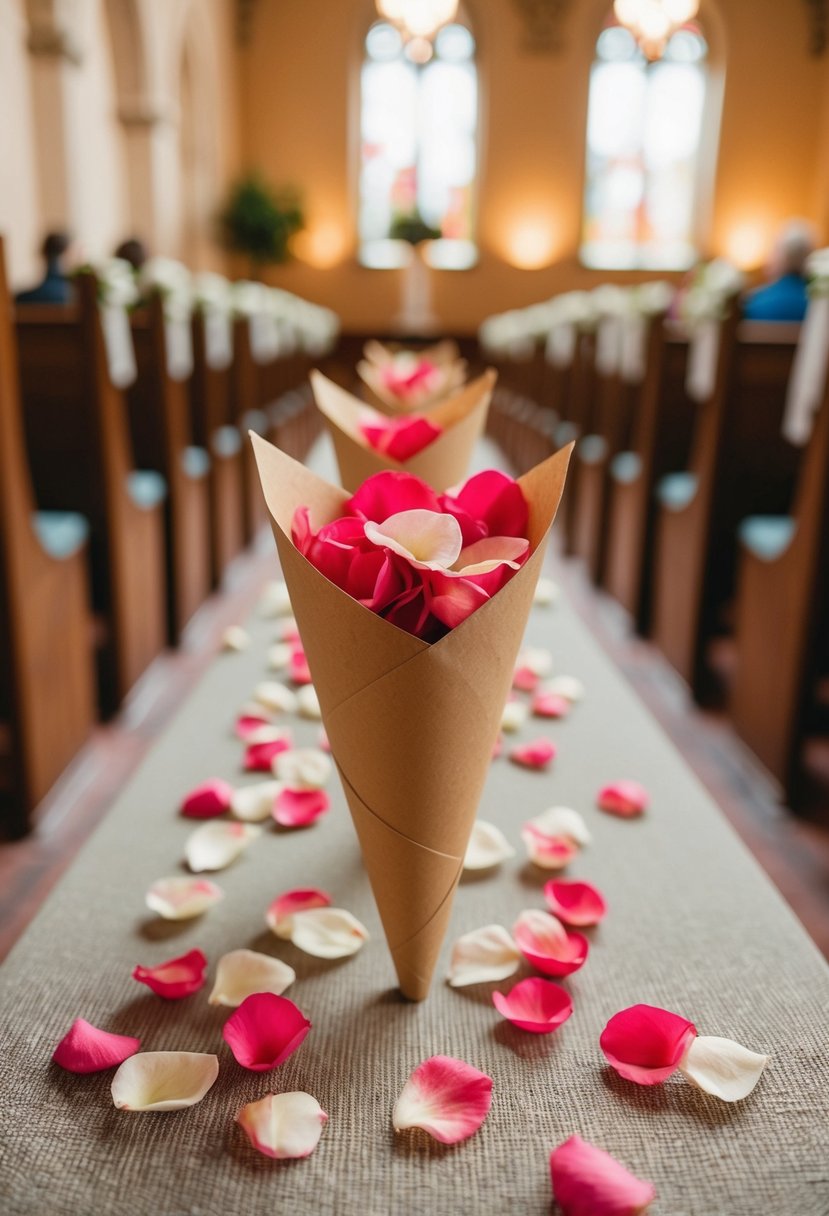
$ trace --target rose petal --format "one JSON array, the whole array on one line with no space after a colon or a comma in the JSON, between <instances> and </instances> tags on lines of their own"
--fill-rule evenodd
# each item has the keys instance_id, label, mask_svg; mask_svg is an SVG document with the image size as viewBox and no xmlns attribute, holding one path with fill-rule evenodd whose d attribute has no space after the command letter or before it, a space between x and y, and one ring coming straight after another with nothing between
<instances>
[{"instance_id":1,"label":"rose petal","mask_svg":"<svg viewBox=\"0 0 829 1216\"><path fill-rule=\"evenodd\" d=\"M639 1216L655 1198L656 1192L652 1184L637 1178L608 1153L574 1135L551 1152L550 1169L554 1199L561 1209L562 1216Z\"/></svg>"},{"instance_id":2,"label":"rose petal","mask_svg":"<svg viewBox=\"0 0 829 1216\"><path fill-rule=\"evenodd\" d=\"M520 651L516 666L526 668L532 672L538 677L545 677L551 673L553 666L553 656L547 648L527 646Z\"/></svg>"},{"instance_id":3,"label":"rose petal","mask_svg":"<svg viewBox=\"0 0 829 1216\"><path fill-rule=\"evenodd\" d=\"M393 514L414 509L420 509L436 512L441 511L441 505L434 491L424 481L412 474L389 470L373 475L365 480L352 498L345 503L343 509L344 513L360 516L365 519L381 522Z\"/></svg>"},{"instance_id":4,"label":"rose petal","mask_svg":"<svg viewBox=\"0 0 829 1216\"><path fill-rule=\"evenodd\" d=\"M607 913L607 905L601 893L588 882L560 879L548 881L544 887L544 895L550 912L567 925L579 927L587 927L597 925Z\"/></svg>"},{"instance_id":5,"label":"rose petal","mask_svg":"<svg viewBox=\"0 0 829 1216\"><path fill-rule=\"evenodd\" d=\"M509 759L514 763L527 768L542 770L547 768L556 755L556 746L548 740L541 738L532 742L516 746L509 752Z\"/></svg>"},{"instance_id":6,"label":"rose petal","mask_svg":"<svg viewBox=\"0 0 829 1216\"><path fill-rule=\"evenodd\" d=\"M139 1051L141 1040L134 1037L103 1031L78 1017L53 1052L52 1059L63 1068L74 1073L86 1074L104 1070L116 1066Z\"/></svg>"},{"instance_id":7,"label":"rose petal","mask_svg":"<svg viewBox=\"0 0 829 1216\"><path fill-rule=\"evenodd\" d=\"M563 836L571 839L580 846L588 846L592 839L582 814L574 809L563 806L555 806L547 809L529 821L537 830L551 836Z\"/></svg>"},{"instance_id":8,"label":"rose petal","mask_svg":"<svg viewBox=\"0 0 829 1216\"><path fill-rule=\"evenodd\" d=\"M238 738L245 740L262 726L271 723L272 719L269 711L259 704L250 704L243 707L236 718L235 731Z\"/></svg>"},{"instance_id":9,"label":"rose petal","mask_svg":"<svg viewBox=\"0 0 829 1216\"><path fill-rule=\"evenodd\" d=\"M520 960L520 953L515 942L505 928L496 924L491 924L463 935L455 941L452 950L448 980L451 987L458 987L505 979L517 970Z\"/></svg>"},{"instance_id":10,"label":"rose petal","mask_svg":"<svg viewBox=\"0 0 829 1216\"><path fill-rule=\"evenodd\" d=\"M284 581L275 580L266 584L259 606L260 614L266 618L290 614L292 609L288 588Z\"/></svg>"},{"instance_id":11,"label":"rose petal","mask_svg":"<svg viewBox=\"0 0 829 1216\"><path fill-rule=\"evenodd\" d=\"M242 787L235 790L231 807L231 812L236 818L246 822L260 822L267 819L271 816L275 799L284 787L281 782L273 780Z\"/></svg>"},{"instance_id":12,"label":"rose petal","mask_svg":"<svg viewBox=\"0 0 829 1216\"><path fill-rule=\"evenodd\" d=\"M463 1061L447 1056L435 1056L426 1060L415 1069L406 1083L394 1108L393 1125L396 1131L419 1127L442 1143L453 1144L468 1138L480 1128L490 1108L492 1099L492 1079Z\"/></svg>"},{"instance_id":13,"label":"rose petal","mask_svg":"<svg viewBox=\"0 0 829 1216\"><path fill-rule=\"evenodd\" d=\"M277 737L266 740L268 741L250 743L246 749L243 761L243 767L245 771L261 772L271 772L275 757L285 751L289 750L292 744L292 739L290 733L284 732Z\"/></svg>"},{"instance_id":14,"label":"rose petal","mask_svg":"<svg viewBox=\"0 0 829 1216\"><path fill-rule=\"evenodd\" d=\"M324 728L320 728L318 735L318 740L319 748L328 754L331 752L330 742Z\"/></svg>"},{"instance_id":15,"label":"rose petal","mask_svg":"<svg viewBox=\"0 0 829 1216\"><path fill-rule=\"evenodd\" d=\"M493 1003L503 1017L519 1028L532 1033L547 1034L558 1028L570 1017L573 1009L572 999L565 989L551 981L535 977L520 980L506 995L496 990L492 995Z\"/></svg>"},{"instance_id":16,"label":"rose petal","mask_svg":"<svg viewBox=\"0 0 829 1216\"><path fill-rule=\"evenodd\" d=\"M286 745L290 746L291 736L284 728L273 723L263 723L251 729L247 735L245 741L248 747L258 744L280 741L282 745L281 750L285 750Z\"/></svg>"},{"instance_id":17,"label":"rose petal","mask_svg":"<svg viewBox=\"0 0 829 1216\"><path fill-rule=\"evenodd\" d=\"M295 1091L290 1093L270 1094L243 1107L236 1117L236 1121L243 1129L256 1149L265 1155L277 1159L307 1158L317 1146L328 1116L315 1098L305 1092Z\"/></svg>"},{"instance_id":18,"label":"rose petal","mask_svg":"<svg viewBox=\"0 0 829 1216\"><path fill-rule=\"evenodd\" d=\"M600 790L597 799L597 805L600 809L623 818L628 818L640 815L647 808L649 801L649 796L647 790L637 782L629 780L621 780L605 786Z\"/></svg>"},{"instance_id":19,"label":"rose petal","mask_svg":"<svg viewBox=\"0 0 829 1216\"><path fill-rule=\"evenodd\" d=\"M389 549L403 557L416 568L444 570L452 566L460 554L462 546L462 536L460 526L454 516L428 510L416 509L396 513L388 517L380 524L368 519L364 526L366 537L375 545Z\"/></svg>"},{"instance_id":20,"label":"rose petal","mask_svg":"<svg viewBox=\"0 0 829 1216\"><path fill-rule=\"evenodd\" d=\"M579 852L579 845L570 837L563 835L551 835L539 830L530 822L522 826L521 835L530 861L541 868L548 870L559 870L565 868Z\"/></svg>"},{"instance_id":21,"label":"rose petal","mask_svg":"<svg viewBox=\"0 0 829 1216\"><path fill-rule=\"evenodd\" d=\"M575 677L566 675L560 675L547 682L546 691L553 693L564 698L572 703L582 700L584 696L584 686L580 680Z\"/></svg>"},{"instance_id":22,"label":"rose petal","mask_svg":"<svg viewBox=\"0 0 829 1216\"><path fill-rule=\"evenodd\" d=\"M675 1072L696 1034L696 1028L691 1022L677 1014L652 1006L641 1004L627 1008L614 1015L608 1022L600 1037L601 1049L611 1066L623 1077L638 1084L651 1085L663 1082Z\"/></svg>"},{"instance_id":23,"label":"rose petal","mask_svg":"<svg viewBox=\"0 0 829 1216\"><path fill-rule=\"evenodd\" d=\"M700 1036L693 1039L679 1064L679 1071L691 1082L705 1092L728 1102L739 1101L749 1095L755 1087L770 1057L752 1051L734 1041L714 1036Z\"/></svg>"},{"instance_id":24,"label":"rose petal","mask_svg":"<svg viewBox=\"0 0 829 1216\"><path fill-rule=\"evenodd\" d=\"M251 639L250 634L242 626L236 625L230 625L223 631L221 639L221 645L223 650L231 652L241 652L249 647Z\"/></svg>"},{"instance_id":25,"label":"rose petal","mask_svg":"<svg viewBox=\"0 0 829 1216\"><path fill-rule=\"evenodd\" d=\"M356 953L369 938L368 930L350 913L343 909L331 907L319 907L295 912L290 918L289 938L295 946L312 956L332 960L351 956Z\"/></svg>"},{"instance_id":26,"label":"rose petal","mask_svg":"<svg viewBox=\"0 0 829 1216\"><path fill-rule=\"evenodd\" d=\"M222 956L218 963L214 987L208 999L208 1004L236 1007L251 994L264 992L280 995L297 979L292 968L277 958L247 949L237 949Z\"/></svg>"},{"instance_id":27,"label":"rose petal","mask_svg":"<svg viewBox=\"0 0 829 1216\"><path fill-rule=\"evenodd\" d=\"M283 788L278 794L274 802L273 817L278 825L288 828L298 828L310 826L330 809L330 799L325 791L317 789L297 789Z\"/></svg>"},{"instance_id":28,"label":"rose petal","mask_svg":"<svg viewBox=\"0 0 829 1216\"><path fill-rule=\"evenodd\" d=\"M515 851L498 827L485 821L478 820L474 823L465 855L463 865L464 870L475 871L489 869L514 856Z\"/></svg>"},{"instance_id":29,"label":"rose petal","mask_svg":"<svg viewBox=\"0 0 829 1216\"><path fill-rule=\"evenodd\" d=\"M157 880L146 893L145 902L150 909L167 920L183 920L199 916L224 898L224 893L218 885L208 880L177 876Z\"/></svg>"},{"instance_id":30,"label":"rose petal","mask_svg":"<svg viewBox=\"0 0 829 1216\"><path fill-rule=\"evenodd\" d=\"M547 606L556 602L560 596L560 592L557 585L553 580L546 577L540 577L537 582L534 594L534 604L541 606Z\"/></svg>"},{"instance_id":31,"label":"rose petal","mask_svg":"<svg viewBox=\"0 0 829 1216\"><path fill-rule=\"evenodd\" d=\"M290 1056L301 1044L311 1028L311 1024L294 1003L285 997L266 992L261 992L247 996L225 1024L222 1034L238 1063L252 1071L265 1071L275 1068Z\"/></svg>"},{"instance_id":32,"label":"rose petal","mask_svg":"<svg viewBox=\"0 0 829 1216\"><path fill-rule=\"evenodd\" d=\"M543 974L561 977L571 974L582 967L588 956L589 944L582 934L568 931L557 919L548 913L537 909L530 909L521 913L513 928L513 934L516 944L527 960Z\"/></svg>"},{"instance_id":33,"label":"rose petal","mask_svg":"<svg viewBox=\"0 0 829 1216\"><path fill-rule=\"evenodd\" d=\"M313 748L299 748L276 756L273 767L274 775L281 781L293 789L320 789L327 783L332 771L331 761L321 750Z\"/></svg>"},{"instance_id":34,"label":"rose petal","mask_svg":"<svg viewBox=\"0 0 829 1216\"><path fill-rule=\"evenodd\" d=\"M194 818L209 818L220 815L227 811L230 807L234 792L233 788L228 782L218 778L214 778L204 782L189 792L183 800L180 806L181 815Z\"/></svg>"},{"instance_id":35,"label":"rose petal","mask_svg":"<svg viewBox=\"0 0 829 1216\"><path fill-rule=\"evenodd\" d=\"M276 935L289 940L293 929L292 919L295 913L312 909L330 906L333 901L329 894L319 889L306 888L287 891L271 902L266 913L266 923Z\"/></svg>"},{"instance_id":36,"label":"rose petal","mask_svg":"<svg viewBox=\"0 0 829 1216\"><path fill-rule=\"evenodd\" d=\"M527 667L516 667L513 676L512 683L512 687L520 691L533 692L536 688L540 678L531 670Z\"/></svg>"},{"instance_id":37,"label":"rose petal","mask_svg":"<svg viewBox=\"0 0 829 1216\"><path fill-rule=\"evenodd\" d=\"M122 1063L113 1079L111 1089L114 1105L120 1109L136 1111L170 1111L192 1106L202 1099L217 1079L220 1064L216 1055L202 1053L157 1051L136 1054Z\"/></svg>"},{"instance_id":38,"label":"rose petal","mask_svg":"<svg viewBox=\"0 0 829 1216\"><path fill-rule=\"evenodd\" d=\"M290 643L284 642L277 642L269 647L267 653L267 661L268 667L272 670L279 671L283 670L289 665L293 651Z\"/></svg>"},{"instance_id":39,"label":"rose petal","mask_svg":"<svg viewBox=\"0 0 829 1216\"><path fill-rule=\"evenodd\" d=\"M185 859L192 872L214 871L224 869L239 857L253 840L261 834L261 829L253 825L234 822L210 822L195 830L188 839L185 845Z\"/></svg>"},{"instance_id":40,"label":"rose petal","mask_svg":"<svg viewBox=\"0 0 829 1216\"><path fill-rule=\"evenodd\" d=\"M289 666L289 673L291 681L295 684L302 686L308 685L313 681L304 651L301 646L295 648L291 654Z\"/></svg>"},{"instance_id":41,"label":"rose petal","mask_svg":"<svg viewBox=\"0 0 829 1216\"><path fill-rule=\"evenodd\" d=\"M194 949L186 954L149 968L137 964L132 973L132 978L146 985L156 994L166 999L180 999L191 995L203 987L205 982L205 974L208 962L201 950Z\"/></svg>"},{"instance_id":42,"label":"rose petal","mask_svg":"<svg viewBox=\"0 0 829 1216\"><path fill-rule=\"evenodd\" d=\"M320 720L322 716L318 696L316 690L312 684L298 687L297 694L298 712L300 717L312 720Z\"/></svg>"},{"instance_id":43,"label":"rose petal","mask_svg":"<svg viewBox=\"0 0 829 1216\"><path fill-rule=\"evenodd\" d=\"M528 715L528 711L527 707L523 702L517 701L508 701L505 705L504 709L502 713L501 726L502 730L506 732L513 733L518 731L527 719Z\"/></svg>"},{"instance_id":44,"label":"rose petal","mask_svg":"<svg viewBox=\"0 0 829 1216\"><path fill-rule=\"evenodd\" d=\"M547 691L541 691L534 697L531 707L531 711L535 716L551 718L561 718L568 715L572 703L565 698L555 693Z\"/></svg>"},{"instance_id":45,"label":"rose petal","mask_svg":"<svg viewBox=\"0 0 829 1216\"><path fill-rule=\"evenodd\" d=\"M295 712L297 707L297 697L295 692L284 684L276 681L265 681L256 686L252 697L269 711L276 713L282 712L291 713Z\"/></svg>"}]
</instances>

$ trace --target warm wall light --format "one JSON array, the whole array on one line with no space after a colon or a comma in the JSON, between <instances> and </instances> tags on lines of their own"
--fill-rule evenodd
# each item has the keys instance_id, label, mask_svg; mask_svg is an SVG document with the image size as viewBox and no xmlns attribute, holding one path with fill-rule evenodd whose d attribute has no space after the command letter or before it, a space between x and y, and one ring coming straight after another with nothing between
<instances>
[{"instance_id":1,"label":"warm wall light","mask_svg":"<svg viewBox=\"0 0 829 1216\"><path fill-rule=\"evenodd\" d=\"M502 243L505 259L516 268L529 270L542 268L550 264L554 257L556 245L555 230L550 220L544 217L528 216L513 220L505 231Z\"/></svg>"},{"instance_id":2,"label":"warm wall light","mask_svg":"<svg viewBox=\"0 0 829 1216\"><path fill-rule=\"evenodd\" d=\"M742 271L754 270L765 264L768 258L772 243L769 226L760 221L747 221L735 225L727 234L724 243L724 255Z\"/></svg>"},{"instance_id":3,"label":"warm wall light","mask_svg":"<svg viewBox=\"0 0 829 1216\"><path fill-rule=\"evenodd\" d=\"M314 268L328 269L341 262L347 250L347 240L342 228L336 221L323 221L315 223L311 223L307 229L297 235L294 241L294 247L297 257Z\"/></svg>"}]
</instances>

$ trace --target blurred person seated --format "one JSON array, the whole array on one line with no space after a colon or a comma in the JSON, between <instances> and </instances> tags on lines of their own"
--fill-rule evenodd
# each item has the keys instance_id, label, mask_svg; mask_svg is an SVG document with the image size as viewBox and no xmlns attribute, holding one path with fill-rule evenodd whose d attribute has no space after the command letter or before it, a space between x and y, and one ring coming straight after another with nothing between
<instances>
[{"instance_id":1,"label":"blurred person seated","mask_svg":"<svg viewBox=\"0 0 829 1216\"><path fill-rule=\"evenodd\" d=\"M815 246L815 234L810 224L801 220L794 220L787 223L777 237L767 271L768 284L747 294L744 300L744 317L751 320L779 322L798 322L803 320L808 305L807 282L804 272L805 261Z\"/></svg>"},{"instance_id":2,"label":"blurred person seated","mask_svg":"<svg viewBox=\"0 0 829 1216\"><path fill-rule=\"evenodd\" d=\"M67 252L71 245L71 239L68 233L61 231L47 233L41 246L41 254L45 262L45 275L41 282L33 288L17 293L15 297L15 304L70 304L74 298L74 287L66 272L65 266Z\"/></svg>"},{"instance_id":3,"label":"blurred person seated","mask_svg":"<svg viewBox=\"0 0 829 1216\"><path fill-rule=\"evenodd\" d=\"M116 248L114 256L129 262L135 271L139 271L149 257L148 250L144 242L140 238L132 237L125 240Z\"/></svg>"}]
</instances>

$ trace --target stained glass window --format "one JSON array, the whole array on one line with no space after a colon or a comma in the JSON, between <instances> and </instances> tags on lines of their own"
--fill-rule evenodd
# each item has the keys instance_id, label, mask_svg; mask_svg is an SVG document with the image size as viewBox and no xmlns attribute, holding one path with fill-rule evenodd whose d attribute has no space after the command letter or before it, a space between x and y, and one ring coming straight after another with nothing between
<instances>
[{"instance_id":1,"label":"stained glass window","mask_svg":"<svg viewBox=\"0 0 829 1216\"><path fill-rule=\"evenodd\" d=\"M586 189L581 259L586 265L606 269L684 269L696 262L695 216L698 206L699 163L705 97L707 44L698 25L691 23L673 34L660 61L649 63L626 28L610 22L599 36L591 75L587 131Z\"/></svg>"},{"instance_id":2,"label":"stained glass window","mask_svg":"<svg viewBox=\"0 0 829 1216\"><path fill-rule=\"evenodd\" d=\"M428 247L427 261L444 269L464 269L475 264L477 252L473 237L474 190L477 167L477 76L474 39L468 27L457 22L443 27L431 43L419 37L405 43L399 31L389 23L377 22L368 31L361 77L361 155L359 197L360 262L369 267L390 268L405 265L410 256L409 246L393 234L409 221L421 221L438 235Z\"/></svg>"}]
</instances>

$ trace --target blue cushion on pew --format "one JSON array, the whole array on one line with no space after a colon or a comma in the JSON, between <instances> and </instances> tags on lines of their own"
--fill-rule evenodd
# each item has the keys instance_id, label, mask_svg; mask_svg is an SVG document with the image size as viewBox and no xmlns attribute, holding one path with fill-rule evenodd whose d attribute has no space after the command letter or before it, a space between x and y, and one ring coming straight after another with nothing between
<instances>
[{"instance_id":1,"label":"blue cushion on pew","mask_svg":"<svg viewBox=\"0 0 829 1216\"><path fill-rule=\"evenodd\" d=\"M695 474L688 472L682 472L666 475L658 484L656 488L657 498L662 505L672 510L681 510L691 502L697 489L697 478Z\"/></svg>"},{"instance_id":2,"label":"blue cushion on pew","mask_svg":"<svg viewBox=\"0 0 829 1216\"><path fill-rule=\"evenodd\" d=\"M636 481L641 474L642 462L638 453L631 451L626 451L615 454L610 463L610 474L614 481L625 484L630 484Z\"/></svg>"},{"instance_id":3,"label":"blue cushion on pew","mask_svg":"<svg viewBox=\"0 0 829 1216\"><path fill-rule=\"evenodd\" d=\"M233 426L228 425L218 428L211 437L211 449L219 457L228 458L237 455L241 449L242 440L238 429Z\"/></svg>"},{"instance_id":4,"label":"blue cushion on pew","mask_svg":"<svg viewBox=\"0 0 829 1216\"><path fill-rule=\"evenodd\" d=\"M73 512L51 511L37 511L34 516L34 525L39 541L46 552L55 559L65 559L77 552L87 541L89 534L89 523L83 515Z\"/></svg>"},{"instance_id":5,"label":"blue cushion on pew","mask_svg":"<svg viewBox=\"0 0 829 1216\"><path fill-rule=\"evenodd\" d=\"M788 516L754 516L743 519L738 530L738 536L743 545L758 557L770 561L779 558L787 548L794 534L795 528L795 519Z\"/></svg>"},{"instance_id":6,"label":"blue cushion on pew","mask_svg":"<svg viewBox=\"0 0 829 1216\"><path fill-rule=\"evenodd\" d=\"M568 421L562 421L555 430L554 439L556 447L561 448L574 441L578 438L579 431L575 423Z\"/></svg>"},{"instance_id":7,"label":"blue cushion on pew","mask_svg":"<svg viewBox=\"0 0 829 1216\"><path fill-rule=\"evenodd\" d=\"M210 467L210 456L205 448L193 446L187 446L181 454L182 464L185 474L192 479L201 479L208 475Z\"/></svg>"},{"instance_id":8,"label":"blue cushion on pew","mask_svg":"<svg viewBox=\"0 0 829 1216\"><path fill-rule=\"evenodd\" d=\"M579 459L586 464L596 464L605 459L608 451L607 441L602 436L595 434L588 434L579 441L576 449Z\"/></svg>"},{"instance_id":9,"label":"blue cushion on pew","mask_svg":"<svg viewBox=\"0 0 829 1216\"><path fill-rule=\"evenodd\" d=\"M260 410L248 410L242 417L240 421L240 427L245 434L249 429L260 435L266 435L268 431L268 420L264 411Z\"/></svg>"},{"instance_id":10,"label":"blue cushion on pew","mask_svg":"<svg viewBox=\"0 0 829 1216\"><path fill-rule=\"evenodd\" d=\"M128 491L135 505L149 511L164 502L167 496L167 484L165 479L158 471L146 470L137 470L131 472L128 477Z\"/></svg>"}]
</instances>

